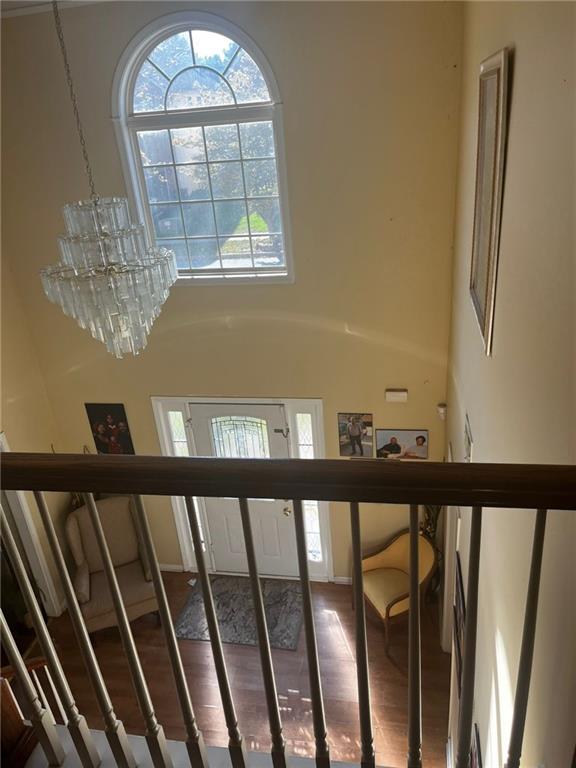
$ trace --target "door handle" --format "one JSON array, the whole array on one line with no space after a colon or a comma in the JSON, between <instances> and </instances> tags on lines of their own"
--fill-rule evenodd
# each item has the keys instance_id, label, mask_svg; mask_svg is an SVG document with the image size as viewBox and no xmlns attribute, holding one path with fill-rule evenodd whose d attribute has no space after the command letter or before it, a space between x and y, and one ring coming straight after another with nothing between
<instances>
[{"instance_id":1,"label":"door handle","mask_svg":"<svg viewBox=\"0 0 576 768\"><path fill-rule=\"evenodd\" d=\"M291 516L292 512L291 508L287 506L286 505L283 509L283 514L287 517Z\"/></svg>"}]
</instances>

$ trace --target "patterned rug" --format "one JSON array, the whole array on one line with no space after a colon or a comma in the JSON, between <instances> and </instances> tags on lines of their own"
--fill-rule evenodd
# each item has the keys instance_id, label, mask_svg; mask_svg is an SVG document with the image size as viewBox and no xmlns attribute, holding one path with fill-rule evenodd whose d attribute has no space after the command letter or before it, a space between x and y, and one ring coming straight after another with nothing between
<instances>
[{"instance_id":1,"label":"patterned rug","mask_svg":"<svg viewBox=\"0 0 576 768\"><path fill-rule=\"evenodd\" d=\"M257 645L257 637L251 589L248 577L236 576L216 576L210 577L222 642L249 645ZM296 651L303 618L302 609L302 600L299 582L275 579L260 579L271 648ZM189 594L187 601L176 622L175 628L177 637L192 640L209 640L209 636L199 580L197 579Z\"/></svg>"}]
</instances>

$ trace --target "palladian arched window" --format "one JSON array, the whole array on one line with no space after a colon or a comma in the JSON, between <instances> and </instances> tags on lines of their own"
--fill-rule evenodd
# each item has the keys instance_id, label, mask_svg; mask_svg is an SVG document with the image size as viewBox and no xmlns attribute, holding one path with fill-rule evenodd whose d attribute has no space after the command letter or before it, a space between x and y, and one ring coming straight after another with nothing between
<instances>
[{"instance_id":1,"label":"palladian arched window","mask_svg":"<svg viewBox=\"0 0 576 768\"><path fill-rule=\"evenodd\" d=\"M290 278L284 169L280 142L279 94L268 63L247 36L216 16L183 12L163 18L144 30L131 44L119 64L115 80L113 106L127 178L137 209L145 221L151 240L175 252L180 277L208 279L258 278L283 279Z\"/></svg>"}]
</instances>

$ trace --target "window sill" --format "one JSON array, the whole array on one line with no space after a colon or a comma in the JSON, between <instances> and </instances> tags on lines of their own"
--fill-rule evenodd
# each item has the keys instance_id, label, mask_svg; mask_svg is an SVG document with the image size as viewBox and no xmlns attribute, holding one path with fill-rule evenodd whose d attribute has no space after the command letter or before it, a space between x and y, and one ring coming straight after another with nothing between
<instances>
[{"instance_id":1,"label":"window sill","mask_svg":"<svg viewBox=\"0 0 576 768\"><path fill-rule=\"evenodd\" d=\"M287 272L278 274L251 274L243 276L237 275L224 275L220 276L210 275L204 277L200 275L179 275L174 286L195 286L216 285L220 286L235 285L241 285L252 286L264 284L294 284L294 275Z\"/></svg>"}]
</instances>

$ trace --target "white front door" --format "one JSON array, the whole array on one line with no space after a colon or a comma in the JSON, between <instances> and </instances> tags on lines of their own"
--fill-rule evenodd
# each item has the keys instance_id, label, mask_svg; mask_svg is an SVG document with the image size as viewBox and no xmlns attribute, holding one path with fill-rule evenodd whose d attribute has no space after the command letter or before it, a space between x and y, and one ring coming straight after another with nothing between
<instances>
[{"instance_id":1,"label":"white front door","mask_svg":"<svg viewBox=\"0 0 576 768\"><path fill-rule=\"evenodd\" d=\"M192 432L196 455L226 458L251 458L260 459L289 458L288 427L284 406L277 404L258 404L190 403L188 424ZM291 502L282 500L252 499L249 503L255 550L260 574L274 576L297 576L297 555ZM204 498L204 503L215 570L221 572L248 573L238 499L232 498Z\"/></svg>"}]
</instances>

